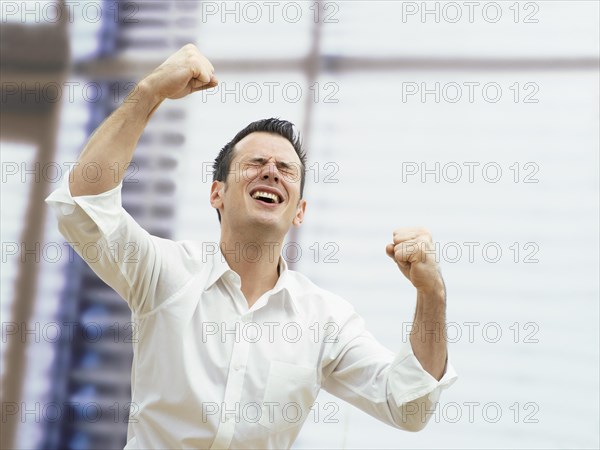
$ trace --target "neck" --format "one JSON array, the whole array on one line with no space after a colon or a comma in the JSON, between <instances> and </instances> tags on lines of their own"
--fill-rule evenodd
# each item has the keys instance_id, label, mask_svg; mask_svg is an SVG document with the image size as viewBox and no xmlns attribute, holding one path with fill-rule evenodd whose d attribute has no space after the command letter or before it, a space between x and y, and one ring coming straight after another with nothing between
<instances>
[{"instance_id":1,"label":"neck","mask_svg":"<svg viewBox=\"0 0 600 450\"><path fill-rule=\"evenodd\" d=\"M221 251L231 269L241 277L241 289L248 303L249 309L260 296L274 287L279 277L278 268L280 255L283 241L283 237L275 239L258 236L235 236L222 231L220 245Z\"/></svg>"}]
</instances>

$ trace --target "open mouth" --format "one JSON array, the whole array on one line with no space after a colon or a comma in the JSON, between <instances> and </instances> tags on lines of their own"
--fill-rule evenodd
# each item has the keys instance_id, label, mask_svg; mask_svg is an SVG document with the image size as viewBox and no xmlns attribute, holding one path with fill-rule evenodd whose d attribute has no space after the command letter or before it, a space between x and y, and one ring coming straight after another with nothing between
<instances>
[{"instance_id":1,"label":"open mouth","mask_svg":"<svg viewBox=\"0 0 600 450\"><path fill-rule=\"evenodd\" d=\"M273 204L273 205L282 203L282 198L277 194L270 192L264 191L259 189L252 193L251 196L254 199L260 202L269 204Z\"/></svg>"}]
</instances>

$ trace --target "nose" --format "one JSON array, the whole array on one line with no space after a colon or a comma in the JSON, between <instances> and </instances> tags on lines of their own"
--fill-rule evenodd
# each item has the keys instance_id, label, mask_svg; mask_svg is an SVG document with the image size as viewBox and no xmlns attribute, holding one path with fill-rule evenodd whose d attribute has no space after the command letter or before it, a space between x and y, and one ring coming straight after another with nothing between
<instances>
[{"instance_id":1,"label":"nose","mask_svg":"<svg viewBox=\"0 0 600 450\"><path fill-rule=\"evenodd\" d=\"M261 178L261 179L266 180L272 178L275 182L279 182L281 176L278 170L276 164L272 161L270 161L264 165L262 169Z\"/></svg>"}]
</instances>

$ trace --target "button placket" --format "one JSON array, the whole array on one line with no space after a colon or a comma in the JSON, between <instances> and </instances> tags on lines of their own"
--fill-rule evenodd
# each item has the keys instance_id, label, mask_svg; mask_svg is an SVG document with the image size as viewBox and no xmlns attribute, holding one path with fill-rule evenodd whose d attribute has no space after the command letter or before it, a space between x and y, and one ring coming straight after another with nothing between
<instances>
[{"instance_id":1,"label":"button placket","mask_svg":"<svg viewBox=\"0 0 600 450\"><path fill-rule=\"evenodd\" d=\"M219 419L219 425L215 439L211 448L228 448L234 435L236 425L242 418L240 417L242 406L240 402L242 395L242 390L245 374L245 369L249 352L249 343L243 337L243 333L240 331L238 340L236 335L236 340L233 345L223 402L220 408L221 413ZM244 324L240 316L234 325L241 328Z\"/></svg>"}]
</instances>

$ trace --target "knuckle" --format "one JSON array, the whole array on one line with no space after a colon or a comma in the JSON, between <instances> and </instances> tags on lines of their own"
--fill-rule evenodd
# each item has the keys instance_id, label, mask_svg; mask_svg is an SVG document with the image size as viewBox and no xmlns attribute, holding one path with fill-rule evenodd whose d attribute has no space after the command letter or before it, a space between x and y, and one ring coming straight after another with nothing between
<instances>
[{"instance_id":1,"label":"knuckle","mask_svg":"<svg viewBox=\"0 0 600 450\"><path fill-rule=\"evenodd\" d=\"M194 66L194 59L191 55L187 55L185 59L185 64L186 62L187 66L192 67Z\"/></svg>"}]
</instances>

